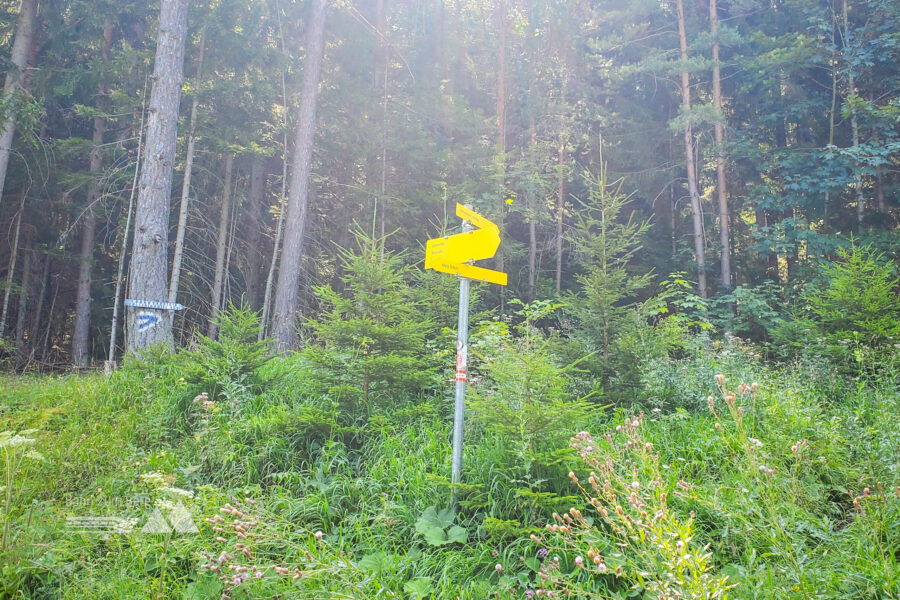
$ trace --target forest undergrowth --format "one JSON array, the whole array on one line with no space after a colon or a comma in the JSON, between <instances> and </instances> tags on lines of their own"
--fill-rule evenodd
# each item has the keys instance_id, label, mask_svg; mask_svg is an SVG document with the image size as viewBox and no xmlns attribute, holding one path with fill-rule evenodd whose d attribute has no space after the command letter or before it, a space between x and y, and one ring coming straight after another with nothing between
<instances>
[{"instance_id":1,"label":"forest undergrowth","mask_svg":"<svg viewBox=\"0 0 900 600\"><path fill-rule=\"evenodd\" d=\"M227 339L253 332L225 324L222 341L195 351L131 362L111 376L3 378L1 425L5 468L0 596L12 598L812 598L900 598L900 436L896 372L865 378L839 374L826 361L802 360L783 366L766 366L749 346L715 344L676 359L660 359L646 369L641 397L626 405L599 393L555 407L579 376L546 363L547 342L497 332L496 321L475 338L492 363L475 381L465 448L465 473L453 508L449 483L451 403L446 394L432 393L385 402L369 397L334 400L347 383L323 382L311 369L323 357L301 352L288 358L247 360L249 343L228 349ZM155 506L165 516L170 532L146 533ZM174 527L175 506L183 506L197 530ZM511 377L525 363L535 379ZM105 532L84 533L86 516ZM317 395L320 385L329 385L331 395Z\"/></svg>"}]
</instances>

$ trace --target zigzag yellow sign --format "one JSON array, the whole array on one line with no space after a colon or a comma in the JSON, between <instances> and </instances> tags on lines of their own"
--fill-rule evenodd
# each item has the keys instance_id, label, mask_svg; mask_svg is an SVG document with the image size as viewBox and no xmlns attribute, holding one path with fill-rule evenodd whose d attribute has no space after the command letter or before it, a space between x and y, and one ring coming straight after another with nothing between
<instances>
[{"instance_id":1,"label":"zigzag yellow sign","mask_svg":"<svg viewBox=\"0 0 900 600\"><path fill-rule=\"evenodd\" d=\"M474 230L448 236L428 240L426 245L425 268L461 276L469 279L488 282L505 286L509 277L505 273L476 266L469 263L489 258L495 255L500 243L499 229L497 225L470 209L457 203L455 215L472 224Z\"/></svg>"}]
</instances>

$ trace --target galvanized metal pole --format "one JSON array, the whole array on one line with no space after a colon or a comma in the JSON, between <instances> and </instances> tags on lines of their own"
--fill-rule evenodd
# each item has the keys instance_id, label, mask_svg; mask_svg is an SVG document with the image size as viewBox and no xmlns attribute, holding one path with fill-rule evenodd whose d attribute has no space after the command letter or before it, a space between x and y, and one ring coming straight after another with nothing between
<instances>
[{"instance_id":1,"label":"galvanized metal pole","mask_svg":"<svg viewBox=\"0 0 900 600\"><path fill-rule=\"evenodd\" d=\"M460 281L457 350L455 388L454 423L453 430L452 453L451 482L454 484L459 483L461 474L463 447L465 396L465 392L467 376L467 341L469 309L469 292L470 280L461 276ZM463 231L472 231L471 224L467 221L463 221Z\"/></svg>"}]
</instances>

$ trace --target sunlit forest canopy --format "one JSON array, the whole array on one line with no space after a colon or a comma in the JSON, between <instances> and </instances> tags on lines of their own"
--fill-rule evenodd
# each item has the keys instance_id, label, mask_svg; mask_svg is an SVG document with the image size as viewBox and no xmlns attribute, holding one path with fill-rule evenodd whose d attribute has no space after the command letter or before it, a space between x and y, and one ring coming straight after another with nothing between
<instances>
[{"instance_id":1,"label":"sunlit forest canopy","mask_svg":"<svg viewBox=\"0 0 900 600\"><path fill-rule=\"evenodd\" d=\"M454 203L467 203L501 225L503 242L493 266L510 274L506 290L482 289L480 307L506 312L507 301L590 296L592 271L618 269L631 281L600 301L621 308L659 294L674 272L712 309L719 329L761 341L771 341L766 319L787 318L821 266L853 241L896 258L900 95L899 6L891 1L780 2L390 1L222 0L179 6L177 2L20 0L0 2L5 126L0 151L0 275L3 294L2 336L5 354L15 369L84 367L120 357L137 324L125 298L177 303L185 309L159 313L163 341L185 347L200 334L215 336L214 317L232 302L259 311L265 333L294 349L308 333L304 322L323 310L316 286L344 287L343 253L355 249L361 231L418 271L426 239L458 230ZM605 251L597 247L598 225L626 228ZM173 28L159 23L186 15L181 39L163 39ZM156 133L175 145L160 154ZM597 263L607 249L616 255L615 263ZM157 241L143 239L151 218ZM153 72L166 64L176 69L163 77ZM153 247L152 261L134 250Z\"/></svg>"}]
</instances>

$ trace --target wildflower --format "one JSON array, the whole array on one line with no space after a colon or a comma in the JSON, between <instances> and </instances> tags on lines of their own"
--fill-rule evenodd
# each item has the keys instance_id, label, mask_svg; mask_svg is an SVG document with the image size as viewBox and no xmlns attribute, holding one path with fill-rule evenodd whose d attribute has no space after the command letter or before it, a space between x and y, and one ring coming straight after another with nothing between
<instances>
[{"instance_id":1,"label":"wildflower","mask_svg":"<svg viewBox=\"0 0 900 600\"><path fill-rule=\"evenodd\" d=\"M184 497L189 499L194 497L193 491L186 490L179 488L167 486L159 487L159 491L170 494L175 496L179 496Z\"/></svg>"},{"instance_id":2,"label":"wildflower","mask_svg":"<svg viewBox=\"0 0 900 600\"><path fill-rule=\"evenodd\" d=\"M544 558L547 555L548 551L546 548L540 548L537 553L540 558Z\"/></svg>"},{"instance_id":3,"label":"wildflower","mask_svg":"<svg viewBox=\"0 0 900 600\"><path fill-rule=\"evenodd\" d=\"M323 538L323 532L321 531L316 531L315 534L314 534L318 542L321 542Z\"/></svg>"},{"instance_id":4,"label":"wildflower","mask_svg":"<svg viewBox=\"0 0 900 600\"><path fill-rule=\"evenodd\" d=\"M750 442L752 446L759 448L763 447L763 444L759 439L751 437L748 437L748 441Z\"/></svg>"},{"instance_id":5,"label":"wildflower","mask_svg":"<svg viewBox=\"0 0 900 600\"><path fill-rule=\"evenodd\" d=\"M495 566L495 571L498 573L502 573L503 569L502 565L498 563Z\"/></svg>"},{"instance_id":6,"label":"wildflower","mask_svg":"<svg viewBox=\"0 0 900 600\"><path fill-rule=\"evenodd\" d=\"M724 385L725 378L723 374L716 374L715 376L715 380L719 386Z\"/></svg>"},{"instance_id":7,"label":"wildflower","mask_svg":"<svg viewBox=\"0 0 900 600\"><path fill-rule=\"evenodd\" d=\"M254 575L257 578L261 578L263 577L263 573L260 571L256 571Z\"/></svg>"},{"instance_id":8,"label":"wildflower","mask_svg":"<svg viewBox=\"0 0 900 600\"><path fill-rule=\"evenodd\" d=\"M583 566L584 561L583 557L579 556L577 556L574 560L574 562L577 568L582 568Z\"/></svg>"}]
</instances>

